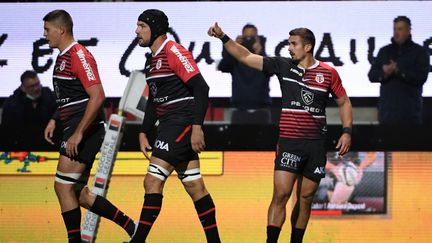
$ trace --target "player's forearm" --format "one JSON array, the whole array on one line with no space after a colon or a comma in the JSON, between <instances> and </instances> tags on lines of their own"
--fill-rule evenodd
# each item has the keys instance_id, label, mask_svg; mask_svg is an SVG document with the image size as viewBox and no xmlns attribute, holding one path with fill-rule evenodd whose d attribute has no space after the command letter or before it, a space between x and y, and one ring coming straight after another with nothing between
<instances>
[{"instance_id":1,"label":"player's forearm","mask_svg":"<svg viewBox=\"0 0 432 243\"><path fill-rule=\"evenodd\" d=\"M194 97L195 108L194 115L194 119L193 124L200 125L202 125L204 121L208 105L209 87L201 74L197 74L188 81L187 84L188 88L191 89Z\"/></svg>"},{"instance_id":2,"label":"player's forearm","mask_svg":"<svg viewBox=\"0 0 432 243\"><path fill-rule=\"evenodd\" d=\"M148 99L145 111L145 117L144 117L141 129L141 132L145 134L146 135L150 132L157 120L157 116L154 104L152 100L153 100L152 96L149 96L149 99Z\"/></svg>"},{"instance_id":3,"label":"player's forearm","mask_svg":"<svg viewBox=\"0 0 432 243\"><path fill-rule=\"evenodd\" d=\"M228 41L224 43L224 46L228 53L232 56L237 60L242 63L247 65L247 64L246 60L248 56L252 54L249 50L235 41L231 39L228 40ZM222 40L225 38L230 38L225 35L222 39Z\"/></svg>"},{"instance_id":4,"label":"player's forearm","mask_svg":"<svg viewBox=\"0 0 432 243\"><path fill-rule=\"evenodd\" d=\"M201 125L205 122L204 121L208 106L208 96L209 88L207 85L205 89L204 87L203 90L199 91L202 93L198 95L194 95L195 103L196 106L195 111L194 118L194 122L193 124L197 125Z\"/></svg>"},{"instance_id":5,"label":"player's forearm","mask_svg":"<svg viewBox=\"0 0 432 243\"><path fill-rule=\"evenodd\" d=\"M57 108L56 110L52 116L51 119L55 120L56 122L60 120L60 112Z\"/></svg>"},{"instance_id":6,"label":"player's forearm","mask_svg":"<svg viewBox=\"0 0 432 243\"><path fill-rule=\"evenodd\" d=\"M342 124L343 127L346 128L344 127L352 128L353 117L352 116L352 108L350 100L347 96L341 104L339 104L339 109L340 117Z\"/></svg>"},{"instance_id":7,"label":"player's forearm","mask_svg":"<svg viewBox=\"0 0 432 243\"><path fill-rule=\"evenodd\" d=\"M75 132L79 133L84 134L88 127L92 124L99 112L100 107L102 106L105 100L105 96L103 92L101 92L96 95L90 96L89 101L88 101L84 115L79 124Z\"/></svg>"}]
</instances>

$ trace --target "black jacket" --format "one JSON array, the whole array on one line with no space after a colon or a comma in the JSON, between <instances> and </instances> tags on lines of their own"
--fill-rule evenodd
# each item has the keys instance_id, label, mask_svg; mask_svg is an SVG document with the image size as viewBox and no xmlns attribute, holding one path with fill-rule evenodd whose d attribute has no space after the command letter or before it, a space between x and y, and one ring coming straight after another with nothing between
<instances>
[{"instance_id":1,"label":"black jacket","mask_svg":"<svg viewBox=\"0 0 432 243\"><path fill-rule=\"evenodd\" d=\"M425 48L413 42L410 38L407 42L401 45L396 44L392 38L392 43L380 49L372 65L368 75L371 82L377 82L381 83L380 91L379 112L379 120L380 124L422 124L422 85L426 82L430 69L429 59L430 55ZM389 64L391 59L397 63L399 72L389 77L385 78L382 68L383 64Z\"/></svg>"},{"instance_id":2,"label":"black jacket","mask_svg":"<svg viewBox=\"0 0 432 243\"><path fill-rule=\"evenodd\" d=\"M33 108L33 101L27 97L25 93L19 88L14 91L13 95L6 99L3 105L2 120L1 119L2 126L7 127L37 126L45 127L55 111L57 106L55 100L54 94L50 89L46 87L42 87L41 96L34 101L37 105Z\"/></svg>"},{"instance_id":3,"label":"black jacket","mask_svg":"<svg viewBox=\"0 0 432 243\"><path fill-rule=\"evenodd\" d=\"M223 58L219 64L218 69L223 72L231 73L232 77L232 93L231 102L235 107L243 109L254 109L268 107L271 103L271 99L269 95L269 83L270 77L264 73L240 63L225 50L224 47L222 54ZM266 55L263 52L262 55Z\"/></svg>"}]
</instances>

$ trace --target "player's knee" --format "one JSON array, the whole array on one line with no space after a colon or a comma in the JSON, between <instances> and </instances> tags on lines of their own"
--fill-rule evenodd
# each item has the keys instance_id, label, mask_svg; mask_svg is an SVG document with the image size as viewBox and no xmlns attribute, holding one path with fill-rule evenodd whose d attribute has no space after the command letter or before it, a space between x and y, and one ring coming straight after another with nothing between
<instances>
[{"instance_id":1,"label":"player's knee","mask_svg":"<svg viewBox=\"0 0 432 243\"><path fill-rule=\"evenodd\" d=\"M199 182L201 181L202 182L201 178L200 168L195 168L191 169L183 171L178 171L178 178L183 182L181 183L186 184L188 183L192 185L199 184L203 184Z\"/></svg>"},{"instance_id":2,"label":"player's knee","mask_svg":"<svg viewBox=\"0 0 432 243\"><path fill-rule=\"evenodd\" d=\"M306 205L311 205L313 201L314 193L309 193L305 192L307 193L301 193L300 197L299 198L301 204Z\"/></svg>"},{"instance_id":3,"label":"player's knee","mask_svg":"<svg viewBox=\"0 0 432 243\"><path fill-rule=\"evenodd\" d=\"M273 195L273 200L272 198L273 203L277 204L278 205L285 206L289 199L291 195L291 191L280 191L276 190Z\"/></svg>"},{"instance_id":4,"label":"player's knee","mask_svg":"<svg viewBox=\"0 0 432 243\"><path fill-rule=\"evenodd\" d=\"M202 191L206 190L204 185L203 180L195 180L193 181L188 181L186 182L182 181L183 186L188 190L198 191Z\"/></svg>"},{"instance_id":5,"label":"player's knee","mask_svg":"<svg viewBox=\"0 0 432 243\"><path fill-rule=\"evenodd\" d=\"M160 179L150 175L151 174L147 174L144 180L144 188L146 193L161 193L163 187L164 181L160 180Z\"/></svg>"},{"instance_id":6,"label":"player's knee","mask_svg":"<svg viewBox=\"0 0 432 243\"><path fill-rule=\"evenodd\" d=\"M208 193L207 189L206 189L202 179L198 180L190 181L186 182L182 182L185 189L189 195L193 198L200 198L208 194Z\"/></svg>"},{"instance_id":7,"label":"player's knee","mask_svg":"<svg viewBox=\"0 0 432 243\"><path fill-rule=\"evenodd\" d=\"M177 171L178 175L178 177L182 182L187 192L192 196L192 194L207 194L207 192L200 172L200 168L192 168L194 169L184 170L179 170Z\"/></svg>"},{"instance_id":8,"label":"player's knee","mask_svg":"<svg viewBox=\"0 0 432 243\"><path fill-rule=\"evenodd\" d=\"M152 181L157 179L163 182L166 181L166 180L170 174L170 172L166 169L158 164L150 163L148 167L146 178L146 179L148 178Z\"/></svg>"},{"instance_id":9,"label":"player's knee","mask_svg":"<svg viewBox=\"0 0 432 243\"><path fill-rule=\"evenodd\" d=\"M57 175L56 175L54 183L54 189L57 194L62 194L69 193L73 191L73 188L75 183L70 181L62 180L58 179Z\"/></svg>"},{"instance_id":10,"label":"player's knee","mask_svg":"<svg viewBox=\"0 0 432 243\"><path fill-rule=\"evenodd\" d=\"M54 189L57 195L60 196L69 193L73 191L73 185L69 185L60 183L56 181L54 183Z\"/></svg>"},{"instance_id":11,"label":"player's knee","mask_svg":"<svg viewBox=\"0 0 432 243\"><path fill-rule=\"evenodd\" d=\"M79 173L66 173L58 171L56 172L55 178L54 189L57 195L62 198L67 197L76 196L74 197L79 198L80 196L81 189L85 186L89 176L89 172Z\"/></svg>"},{"instance_id":12,"label":"player's knee","mask_svg":"<svg viewBox=\"0 0 432 243\"><path fill-rule=\"evenodd\" d=\"M77 191L77 195L79 192L79 204L83 207L88 208L90 207L90 203L92 196L90 189L86 186L81 189L82 190Z\"/></svg>"},{"instance_id":13,"label":"player's knee","mask_svg":"<svg viewBox=\"0 0 432 243\"><path fill-rule=\"evenodd\" d=\"M159 165L158 164L150 163L148 169L147 174L144 180L144 188L147 194L148 193L161 193L163 188L164 183L170 174L170 172L166 169Z\"/></svg>"}]
</instances>

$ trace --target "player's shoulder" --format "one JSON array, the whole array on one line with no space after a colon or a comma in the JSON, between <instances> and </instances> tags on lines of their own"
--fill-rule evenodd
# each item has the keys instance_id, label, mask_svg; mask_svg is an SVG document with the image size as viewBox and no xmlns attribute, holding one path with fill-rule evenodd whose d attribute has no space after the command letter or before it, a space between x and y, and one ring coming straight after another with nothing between
<instances>
[{"instance_id":1,"label":"player's shoulder","mask_svg":"<svg viewBox=\"0 0 432 243\"><path fill-rule=\"evenodd\" d=\"M290 65L296 65L292 59L287 57L277 56L273 56L275 57L264 57L264 61L272 62L281 64Z\"/></svg>"},{"instance_id":2,"label":"player's shoulder","mask_svg":"<svg viewBox=\"0 0 432 243\"><path fill-rule=\"evenodd\" d=\"M78 43L77 43L71 47L70 50L69 50L72 55L70 56L77 57L78 59L85 58L89 58L93 59L93 56L88 49L84 46Z\"/></svg>"},{"instance_id":3,"label":"player's shoulder","mask_svg":"<svg viewBox=\"0 0 432 243\"><path fill-rule=\"evenodd\" d=\"M328 71L332 73L337 73L337 71L334 67L329 65L330 64L324 63L326 62L319 61L319 63L317 67L324 70Z\"/></svg>"},{"instance_id":4,"label":"player's shoulder","mask_svg":"<svg viewBox=\"0 0 432 243\"><path fill-rule=\"evenodd\" d=\"M180 55L178 54L188 52L187 49L180 44L172 40L168 40L165 45L163 49L164 49L166 53L177 55Z\"/></svg>"},{"instance_id":5,"label":"player's shoulder","mask_svg":"<svg viewBox=\"0 0 432 243\"><path fill-rule=\"evenodd\" d=\"M75 43L69 50L70 53L76 53L80 51L86 50L86 48L82 45L79 43Z\"/></svg>"},{"instance_id":6,"label":"player's shoulder","mask_svg":"<svg viewBox=\"0 0 432 243\"><path fill-rule=\"evenodd\" d=\"M294 64L294 60L292 58L280 56L274 56L276 57L272 57L272 58L281 62L292 64Z\"/></svg>"}]
</instances>

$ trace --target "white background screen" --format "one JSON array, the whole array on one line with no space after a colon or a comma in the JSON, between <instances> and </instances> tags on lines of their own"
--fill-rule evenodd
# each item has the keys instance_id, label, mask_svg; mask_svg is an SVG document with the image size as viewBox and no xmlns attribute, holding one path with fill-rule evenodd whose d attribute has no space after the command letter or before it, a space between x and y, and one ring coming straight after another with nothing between
<instances>
[{"instance_id":1,"label":"white background screen","mask_svg":"<svg viewBox=\"0 0 432 243\"><path fill-rule=\"evenodd\" d=\"M0 97L9 96L20 83L19 79L22 71L38 68L43 85L52 87L51 79L53 64L43 67L50 60L55 61L58 51L38 56L36 49L48 50L48 45L38 46L34 44L43 37L43 16L53 9L65 9L72 15L74 22L74 35L77 40L97 39L96 46L87 46L96 59L107 97L121 97L129 77L121 73L121 67L128 71L143 69L148 48L134 47L129 56L124 54L134 39L137 17L144 9L155 8L163 10L169 17L170 26L179 38L181 44L188 48L194 43L193 56L197 58L206 44L209 49L208 58L199 60L198 65L210 88L210 97L231 97L231 76L217 71L217 64L221 58L222 45L220 41L207 36L207 30L216 20L228 35L235 39L246 23L251 23L258 27L259 33L267 38L266 51L269 56L274 56L276 47L279 43L288 38L288 32L295 27L308 27L314 32L317 40L315 51L320 46L325 33L330 33L335 55L344 64L336 67L350 96L363 97L379 97L379 84L371 84L367 76L370 66L368 59L368 39L374 36L375 42L374 57L382 46L390 43L394 18L399 15L411 17L413 40L421 45L432 36L432 25L430 21L430 13L432 2L427 1L387 2L361 2L179 2L75 3L12 3L0 4L0 36L4 37L0 49L0 60L3 64L0 68ZM274 76L271 81L271 96L278 98L281 94L277 80ZM429 74L429 80L424 87L424 96L432 96L432 82ZM353 38L356 43L355 55L358 62L353 62L350 55L350 43ZM320 57L329 57L329 49L325 48ZM283 56L289 56L286 46L279 53ZM122 56L127 57L121 66Z\"/></svg>"}]
</instances>

